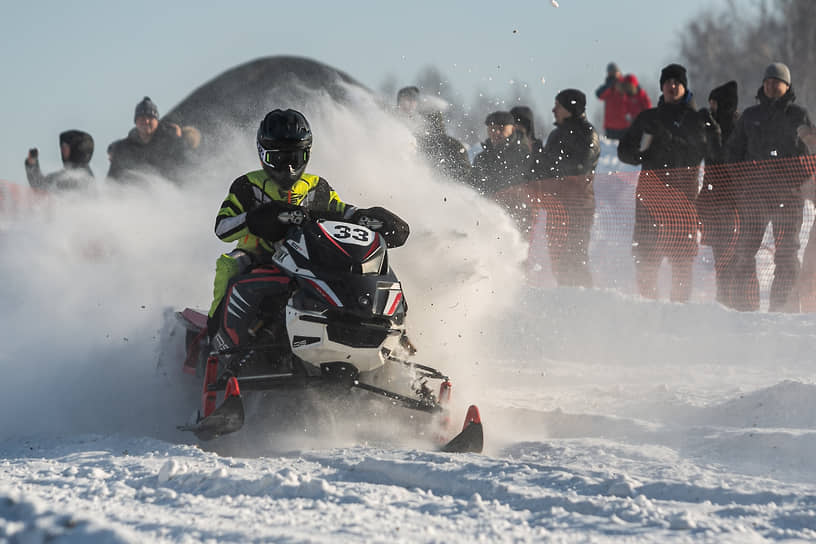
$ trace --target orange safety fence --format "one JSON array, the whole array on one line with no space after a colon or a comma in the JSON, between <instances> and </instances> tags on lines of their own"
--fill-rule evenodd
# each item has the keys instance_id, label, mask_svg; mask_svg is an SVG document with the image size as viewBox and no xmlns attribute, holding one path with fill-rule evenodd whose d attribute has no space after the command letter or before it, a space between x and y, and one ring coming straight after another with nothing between
<instances>
[{"instance_id":1,"label":"orange safety fence","mask_svg":"<svg viewBox=\"0 0 816 544\"><path fill-rule=\"evenodd\" d=\"M506 206L529 237L528 281L536 286L574 285L616 289L627 293L682 302L715 300L738 310L816 311L816 236L814 232L813 175L816 170L816 156L808 156L731 164L660 170L596 173L591 190L583 177L537 181L511 187L497 195L497 200Z\"/></svg>"},{"instance_id":2,"label":"orange safety fence","mask_svg":"<svg viewBox=\"0 0 816 544\"><path fill-rule=\"evenodd\" d=\"M14 218L23 210L29 207L34 203L42 198L42 192L35 191L27 186L19 185L8 181L0 180L0 221L7 221Z\"/></svg>"}]
</instances>

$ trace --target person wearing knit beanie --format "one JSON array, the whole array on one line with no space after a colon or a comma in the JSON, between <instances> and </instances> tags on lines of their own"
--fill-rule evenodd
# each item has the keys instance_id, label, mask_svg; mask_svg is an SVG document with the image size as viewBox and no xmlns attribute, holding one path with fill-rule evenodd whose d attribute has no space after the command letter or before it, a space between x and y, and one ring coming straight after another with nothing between
<instances>
[{"instance_id":1,"label":"person wearing knit beanie","mask_svg":"<svg viewBox=\"0 0 816 544\"><path fill-rule=\"evenodd\" d=\"M180 183L183 169L187 166L192 156L191 152L200 145L200 132L195 129L185 132L177 123L159 119L159 108L150 97L146 96L136 104L134 111L134 126L125 138L115 141L108 146L108 156L110 163L107 177L115 181L127 183L134 182L139 183L145 180L145 176L160 176Z\"/></svg>"},{"instance_id":2,"label":"person wearing knit beanie","mask_svg":"<svg viewBox=\"0 0 816 544\"><path fill-rule=\"evenodd\" d=\"M768 175L738 176L735 180L735 189L740 196L737 203L740 221L740 229L734 256L735 278L731 306L738 310L759 310L760 303L756 264L757 254L761 248L768 223L774 226L774 266L767 311L799 311L800 295L810 297L810 293L800 290L799 233L803 220L804 200L801 187L811 176L809 169L800 167L800 158L812 154L807 145L807 133L812 130L813 124L806 108L795 103L796 97L791 84L791 72L785 64L775 62L766 67L762 75L762 84L756 95L757 103L744 110L725 146L725 162L733 164L754 161L764 161L773 164Z\"/></svg>"},{"instance_id":3,"label":"person wearing knit beanie","mask_svg":"<svg viewBox=\"0 0 816 544\"><path fill-rule=\"evenodd\" d=\"M686 69L682 66L678 64L670 64L662 69L660 77L660 82L662 97L662 101L670 104L677 103L688 100L691 96L688 91L688 81Z\"/></svg>"},{"instance_id":4,"label":"person wearing knit beanie","mask_svg":"<svg viewBox=\"0 0 816 544\"><path fill-rule=\"evenodd\" d=\"M696 201L696 209L700 220L701 244L711 247L714 265L716 292L716 300L725 306L730 306L736 280L733 258L737 236L740 226L736 198L733 187L728 183L723 181L723 172L716 166L724 163L721 149L711 149L706 153L702 187ZM708 97L709 107L708 112L721 130L721 140L724 146L733 132L739 117L738 111L738 86L736 81L732 80L711 90Z\"/></svg>"},{"instance_id":5,"label":"person wearing knit beanie","mask_svg":"<svg viewBox=\"0 0 816 544\"><path fill-rule=\"evenodd\" d=\"M535 179L540 180L542 190L549 192L559 205L559 214L547 214L547 231L551 237L549 241L550 256L553 274L559 286L579 286L589 288L593 284L589 263L589 246L595 208L593 181L600 155L600 141L596 130L585 118L585 94L577 89L564 89L555 96L553 111L556 127L548 136L534 167Z\"/></svg>"},{"instance_id":6,"label":"person wearing knit beanie","mask_svg":"<svg viewBox=\"0 0 816 544\"><path fill-rule=\"evenodd\" d=\"M149 143L159 126L159 114L157 106L149 97L145 96L135 107L134 116L134 120L135 128L139 137L143 143ZM180 135L180 127L177 135Z\"/></svg>"},{"instance_id":7,"label":"person wearing knit beanie","mask_svg":"<svg viewBox=\"0 0 816 544\"><path fill-rule=\"evenodd\" d=\"M635 222L633 232L632 247L638 291L645 298L655 299L659 297L658 278L663 259L667 258L671 268L671 282L670 299L674 302L689 302L692 292L692 274L694 259L698 252L697 233L697 218L692 214L676 213L683 206L693 207L699 190L699 167L709 149L718 149L721 141L719 126L709 120L710 116L698 113L692 99L692 93L687 89L688 77L685 68L678 64L670 64L661 69L660 78L662 95L656 107L641 111L618 143L618 157L622 162L642 167L635 191Z\"/></svg>"},{"instance_id":8,"label":"person wearing knit beanie","mask_svg":"<svg viewBox=\"0 0 816 544\"><path fill-rule=\"evenodd\" d=\"M687 70L682 65L673 63L663 68L661 72L660 81L661 88L667 80L673 79L684 86L682 87L688 88Z\"/></svg>"},{"instance_id":9,"label":"person wearing knit beanie","mask_svg":"<svg viewBox=\"0 0 816 544\"><path fill-rule=\"evenodd\" d=\"M783 63L778 62L770 64L766 68L763 77L763 91L766 97L772 99L778 99L786 95L791 86L791 76L789 68Z\"/></svg>"},{"instance_id":10,"label":"person wearing knit beanie","mask_svg":"<svg viewBox=\"0 0 816 544\"><path fill-rule=\"evenodd\" d=\"M141 101L136 105L134 115L134 124L140 116L159 120L159 112L156 105L149 97L145 96L142 101Z\"/></svg>"},{"instance_id":11,"label":"person wearing knit beanie","mask_svg":"<svg viewBox=\"0 0 816 544\"><path fill-rule=\"evenodd\" d=\"M564 89L556 95L556 101L574 116L578 117L585 113L586 97L584 93L576 89Z\"/></svg>"},{"instance_id":12,"label":"person wearing knit beanie","mask_svg":"<svg viewBox=\"0 0 816 544\"><path fill-rule=\"evenodd\" d=\"M721 111L727 112L731 114L737 110L738 100L738 86L736 81L733 80L713 89L710 93L708 98L709 102L714 101L717 105L712 105L711 109L713 113Z\"/></svg>"},{"instance_id":13,"label":"person wearing knit beanie","mask_svg":"<svg viewBox=\"0 0 816 544\"><path fill-rule=\"evenodd\" d=\"M791 75L788 66L780 62L776 62L767 66L764 73L763 80L769 79L770 78L779 80L790 86L791 84Z\"/></svg>"}]
</instances>

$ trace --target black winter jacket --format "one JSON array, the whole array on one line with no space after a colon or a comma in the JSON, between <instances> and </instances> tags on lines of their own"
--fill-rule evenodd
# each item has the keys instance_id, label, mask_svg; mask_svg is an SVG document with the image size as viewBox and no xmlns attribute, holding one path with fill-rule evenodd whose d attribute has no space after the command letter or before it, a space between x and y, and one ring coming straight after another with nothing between
<instances>
[{"instance_id":1,"label":"black winter jacket","mask_svg":"<svg viewBox=\"0 0 816 544\"><path fill-rule=\"evenodd\" d=\"M744 205L751 206L763 203L800 203L802 199L801 188L803 182L811 176L810 168L798 161L778 161L773 159L787 159L810 154L807 146L797 135L798 126L812 126L806 109L794 104L795 96L792 88L780 99L769 99L760 87L757 96L759 104L748 108L744 111L727 143L725 155L728 163L737 163L748 161L767 161L751 169L751 176L735 175L734 184L737 197Z\"/></svg>"},{"instance_id":2,"label":"black winter jacket","mask_svg":"<svg viewBox=\"0 0 816 544\"><path fill-rule=\"evenodd\" d=\"M549 134L541 154L538 158L539 162L534 166L537 179L557 178L559 179L570 176L584 176L587 183L591 183L596 169L600 154L599 136L593 126L587 120L584 114L578 117L569 117Z\"/></svg>"},{"instance_id":3,"label":"black winter jacket","mask_svg":"<svg viewBox=\"0 0 816 544\"><path fill-rule=\"evenodd\" d=\"M161 176L172 181L181 182L181 169L188 164L188 155L191 150L184 138L178 137L175 128L161 122L151 140L147 144L141 141L135 128L131 130L126 138L114 142L109 146L108 151L111 160L108 177L120 182L138 181L140 177L146 175Z\"/></svg>"},{"instance_id":4,"label":"black winter jacket","mask_svg":"<svg viewBox=\"0 0 816 544\"><path fill-rule=\"evenodd\" d=\"M678 103L666 103L661 95L657 107L642 111L619 141L618 156L622 162L635 165L642 165L642 171L693 167L698 167L706 156L715 156L720 153L721 143L720 129L707 112L698 112L694 104L691 92L688 91L684 100ZM681 191L692 201L697 195L697 181L696 176L677 175L665 177L666 184ZM642 151L641 146L644 135L652 141Z\"/></svg>"},{"instance_id":5,"label":"black winter jacket","mask_svg":"<svg viewBox=\"0 0 816 544\"><path fill-rule=\"evenodd\" d=\"M519 140L515 134L498 147L494 147L489 139L482 143L484 150L475 157L471 174L471 182L482 194L491 195L515 184L523 183L527 178L530 167L530 157L529 144L524 140Z\"/></svg>"},{"instance_id":6,"label":"black winter jacket","mask_svg":"<svg viewBox=\"0 0 816 544\"><path fill-rule=\"evenodd\" d=\"M465 183L470 181L470 173L471 167L466 149L463 144L445 132L444 121L440 113L434 113L427 116L423 133L417 136L418 148L426 157L434 169L454 179Z\"/></svg>"},{"instance_id":7,"label":"black winter jacket","mask_svg":"<svg viewBox=\"0 0 816 544\"><path fill-rule=\"evenodd\" d=\"M705 160L707 165L716 164L720 164L726 162L725 154L726 150L725 144L733 132L740 117L740 113L735 110L726 111L718 110L714 115L709 109L705 108L700 110L700 114L705 117L711 117L717 124L720 128L722 145L719 151L716 155L707 155Z\"/></svg>"},{"instance_id":8,"label":"black winter jacket","mask_svg":"<svg viewBox=\"0 0 816 544\"><path fill-rule=\"evenodd\" d=\"M800 125L812 126L806 109L794 104L795 95L791 87L783 97L775 100L768 98L760 87L757 96L759 104L745 109L726 145L726 159L730 162L738 162L800 156L809 154L807 147L798 137L797 130Z\"/></svg>"}]
</instances>

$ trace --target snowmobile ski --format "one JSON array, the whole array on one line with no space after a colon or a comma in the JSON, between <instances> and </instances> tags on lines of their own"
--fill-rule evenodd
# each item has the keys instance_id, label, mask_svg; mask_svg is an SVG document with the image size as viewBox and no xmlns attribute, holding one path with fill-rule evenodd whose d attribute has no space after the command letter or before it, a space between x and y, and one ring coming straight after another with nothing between
<instances>
[{"instance_id":1,"label":"snowmobile ski","mask_svg":"<svg viewBox=\"0 0 816 544\"><path fill-rule=\"evenodd\" d=\"M238 430L244 425L244 408L237 379L231 376L227 382L224 399L221 405L215 408L215 389L209 386L206 380L202 400L204 414L195 424L179 426L178 429L184 431L192 431L201 441L207 441ZM213 367L209 365L208 372Z\"/></svg>"},{"instance_id":2,"label":"snowmobile ski","mask_svg":"<svg viewBox=\"0 0 816 544\"><path fill-rule=\"evenodd\" d=\"M184 431L192 431L201 441L208 441L223 435L235 432L243 426L244 420L244 412L243 403L240 397L233 396L226 399L211 415L204 418L193 425L178 426L178 429Z\"/></svg>"},{"instance_id":3,"label":"snowmobile ski","mask_svg":"<svg viewBox=\"0 0 816 544\"><path fill-rule=\"evenodd\" d=\"M483 435L483 428L480 417L479 411L477 406L471 405L468 409L462 431L447 443L440 448L440 451L450 453L481 453L483 449L484 438Z\"/></svg>"}]
</instances>

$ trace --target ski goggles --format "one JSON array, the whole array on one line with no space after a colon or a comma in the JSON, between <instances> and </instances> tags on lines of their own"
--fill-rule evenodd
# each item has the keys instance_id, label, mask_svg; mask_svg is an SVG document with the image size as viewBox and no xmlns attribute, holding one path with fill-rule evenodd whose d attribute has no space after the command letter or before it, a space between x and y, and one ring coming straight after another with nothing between
<instances>
[{"instance_id":1,"label":"ski goggles","mask_svg":"<svg viewBox=\"0 0 816 544\"><path fill-rule=\"evenodd\" d=\"M278 170L289 170L287 169L297 170L304 167L308 161L309 157L309 149L268 150L258 144L258 150L261 161L266 165Z\"/></svg>"}]
</instances>

